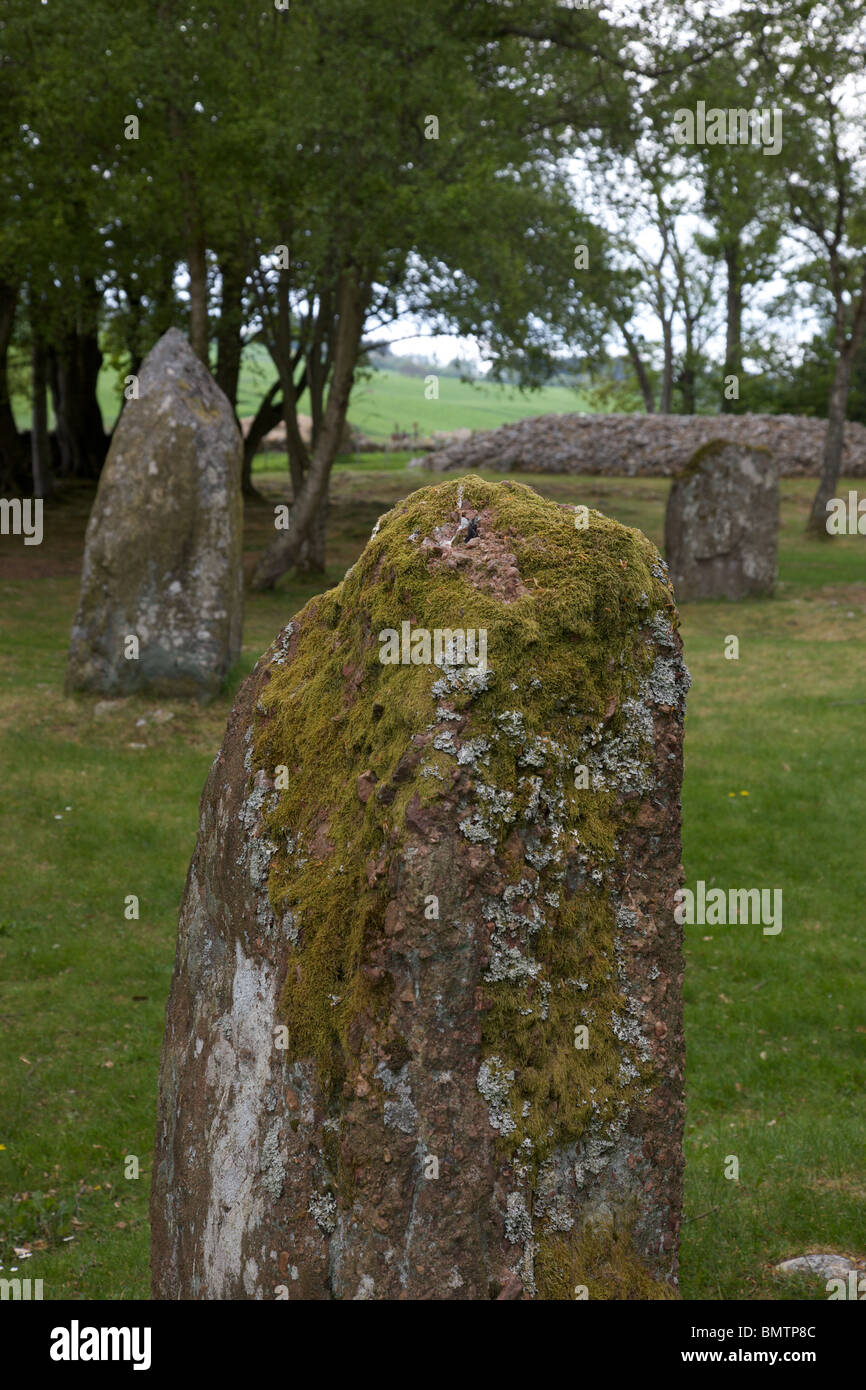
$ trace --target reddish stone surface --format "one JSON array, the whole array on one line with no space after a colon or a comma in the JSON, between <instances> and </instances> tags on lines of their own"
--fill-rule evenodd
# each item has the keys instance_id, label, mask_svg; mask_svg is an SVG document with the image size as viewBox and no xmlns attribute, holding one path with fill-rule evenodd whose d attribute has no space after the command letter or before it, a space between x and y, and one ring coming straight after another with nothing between
<instances>
[{"instance_id":1,"label":"reddish stone surface","mask_svg":"<svg viewBox=\"0 0 866 1390\"><path fill-rule=\"evenodd\" d=\"M366 944L361 971L374 986L388 985L385 1016L360 1011L349 1027L345 1079L336 1094L325 1085L313 1057L294 1058L273 1044L287 972L299 969L297 923L277 916L267 894L276 849L263 824L274 781L251 764L256 709L275 670L289 667L303 643L326 641L313 605L285 629L242 688L202 796L198 841L186 884L164 1044L152 1203L154 1297L165 1299L523 1299L554 1296L535 1274L547 1245L621 1233L651 1279L674 1284L681 1198L683 1074L681 929L673 921L673 895L679 883L683 707L687 682L678 635L665 615L635 612L633 624L656 658L614 734L620 703L606 700L586 752L591 775L614 791L614 857L598 868L576 836L563 836L552 812L520 816L493 834L477 746L477 703L455 711L441 694L413 731L389 777L379 779L367 761L346 770L346 784L359 817L389 804L427 764L438 738L451 770L433 804L411 795L395 835L358 867L359 879L382 899L381 930ZM591 1025L614 1031L623 1072L610 1114L596 1116L593 1096L580 1097L586 1115L563 1140L540 1154L510 1147L507 1037L500 1069L486 1032L500 977L516 960L529 974L529 1008L543 996L544 972L532 977L532 922L576 895L593 891L607 893L613 921L610 967L618 982L620 1011ZM540 765L539 730L514 730L515 785L529 774L553 807L558 784L555 757ZM448 573L447 540L460 516L446 496L441 524L417 541L433 572ZM512 552L488 512L481 552ZM593 986L572 979L576 1024L593 1003ZM507 723L513 695L495 685L483 696ZM312 846L326 864L336 857L323 819ZM638 728L652 732L648 758L636 754ZM507 593L524 592L514 555ZM431 894L438 898L438 920L427 920L423 906ZM481 579L482 569L469 558L462 570Z\"/></svg>"}]
</instances>

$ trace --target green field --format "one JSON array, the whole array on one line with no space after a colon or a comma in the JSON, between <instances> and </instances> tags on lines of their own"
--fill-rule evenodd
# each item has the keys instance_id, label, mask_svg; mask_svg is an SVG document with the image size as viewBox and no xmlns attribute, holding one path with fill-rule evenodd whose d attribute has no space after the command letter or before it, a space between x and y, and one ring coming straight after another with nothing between
<instances>
[{"instance_id":1,"label":"green field","mask_svg":"<svg viewBox=\"0 0 866 1390\"><path fill-rule=\"evenodd\" d=\"M465 383L455 378L439 377L439 399L425 400L424 379L381 370L368 379L361 379L353 391L348 420L370 438L382 441L397 429L413 431L416 425L422 437L436 430L451 430L459 428L492 429L528 416L581 410L586 406L580 393L564 387L549 386L533 393L521 393L515 389L502 386ZM306 410L304 401L299 409Z\"/></svg>"},{"instance_id":2,"label":"green field","mask_svg":"<svg viewBox=\"0 0 866 1390\"><path fill-rule=\"evenodd\" d=\"M470 383L443 376L438 377L439 399L425 399L425 377L412 377L392 370L378 370L357 375L348 415L349 421L374 441L384 441L395 431L412 432L417 425L419 435L460 428L489 429L529 416L586 409L586 400L580 392L563 386L547 386L533 392L523 392L511 387ZM238 393L237 410L239 417L254 415L263 397L277 376L266 353L255 345L245 352ZM106 365L100 375L97 392L106 429L112 427L119 412L123 377ZM25 379L19 371L12 375L19 388L13 394L13 408L19 430L29 428L31 408ZM305 392L299 403L300 413L309 413L309 398ZM53 411L49 410L49 427L54 427Z\"/></svg>"},{"instance_id":3,"label":"green field","mask_svg":"<svg viewBox=\"0 0 866 1390\"><path fill-rule=\"evenodd\" d=\"M686 927L687 1080L686 1209L682 1237L681 1289L687 1298L826 1298L821 1281L790 1283L771 1273L772 1263L822 1248L864 1256L866 1020L861 979L866 933L861 898L866 816L862 756L866 741L866 572L863 537L809 544L801 536L814 481L786 479L782 486L780 588L773 600L682 605L685 656L693 677L686 726L683 842L687 884L782 887L785 925L779 936L764 936L759 927ZM93 699L64 697L61 685L91 493L81 489L47 510L44 546L27 550L4 536L0 652L0 724L4 777L0 824L7 849L0 866L0 1264L45 1282L45 1298L134 1298L149 1293L147 1208L158 1060L180 898L196 835L198 799L238 682L281 627L319 586L288 581L273 594L248 595L242 662L223 697L208 708L133 697L100 711ZM402 464L371 457L334 473L328 583L335 583L358 554L379 514L426 479ZM536 476L523 480L560 501L588 503L661 541L667 481ZM254 503L247 507L247 565L272 533L269 507ZM263 459L256 483L275 498L284 484ZM123 901L133 893L140 899L140 920L126 920ZM728 635L739 636L739 661L723 656ZM739 1159L739 1182L723 1176L730 1155ZM140 1177L124 1176L130 1155L139 1158ZM157 707L174 717L154 722Z\"/></svg>"}]
</instances>

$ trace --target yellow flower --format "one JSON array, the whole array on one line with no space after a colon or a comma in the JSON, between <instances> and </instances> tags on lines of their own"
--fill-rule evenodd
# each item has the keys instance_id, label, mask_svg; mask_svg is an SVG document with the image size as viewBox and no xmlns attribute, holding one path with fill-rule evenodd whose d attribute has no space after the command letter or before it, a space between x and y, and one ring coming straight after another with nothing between
<instances>
[{"instance_id":1,"label":"yellow flower","mask_svg":"<svg viewBox=\"0 0 866 1390\"><path fill-rule=\"evenodd\" d=\"M741 790L740 795L743 796L748 796L749 792L745 790Z\"/></svg>"}]
</instances>

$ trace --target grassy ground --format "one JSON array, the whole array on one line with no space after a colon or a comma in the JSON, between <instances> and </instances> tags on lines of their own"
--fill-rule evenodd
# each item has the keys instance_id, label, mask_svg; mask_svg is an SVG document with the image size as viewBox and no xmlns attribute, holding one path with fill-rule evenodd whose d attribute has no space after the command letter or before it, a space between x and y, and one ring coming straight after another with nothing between
<instances>
[{"instance_id":1,"label":"grassy ground","mask_svg":"<svg viewBox=\"0 0 866 1390\"><path fill-rule=\"evenodd\" d=\"M784 926L780 936L763 936L759 927L687 927L687 1184L681 1290L689 1298L824 1298L822 1284L782 1282L768 1267L784 1257L822 1248L863 1255L866 1011L858 978L864 942L861 890L866 805L861 754L866 742L866 540L806 543L801 536L813 482L783 482L779 594L772 601L683 605L685 652L693 677L686 736L684 859L688 883L783 888ZM157 1066L180 896L196 833L198 798L238 682L277 631L318 586L290 582L273 594L248 596L243 656L224 696L207 709L135 698L103 706L61 692L90 494L82 489L48 510L43 547L26 549L14 538L0 539L0 735L4 784L0 828L6 848L0 870L0 1265L45 1282L45 1297L124 1298L148 1296L147 1210ZM384 509L427 480L395 457L339 467L334 480L328 583L338 581ZM535 477L524 480L558 500L588 503L661 541L666 481ZM263 504L247 508L247 564L272 534L272 512ZM283 477L259 471L256 482L276 499ZM725 660L725 638L739 636L740 660ZM723 1176L729 1155L739 1159L739 1182ZM128 895L139 898L139 919L124 915Z\"/></svg>"}]
</instances>

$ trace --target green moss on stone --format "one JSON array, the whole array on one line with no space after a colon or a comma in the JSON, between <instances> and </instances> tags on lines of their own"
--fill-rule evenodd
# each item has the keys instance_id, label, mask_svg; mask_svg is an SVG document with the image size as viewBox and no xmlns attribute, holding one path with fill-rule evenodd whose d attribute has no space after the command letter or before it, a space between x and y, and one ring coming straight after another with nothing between
<instances>
[{"instance_id":1,"label":"green moss on stone","mask_svg":"<svg viewBox=\"0 0 866 1390\"><path fill-rule=\"evenodd\" d=\"M579 1235L543 1237L539 1241L534 1264L538 1298L545 1301L572 1301L577 1297L608 1301L651 1300L656 1301L677 1299L676 1291L664 1280L655 1278L635 1250L630 1231L612 1229L608 1231L585 1231Z\"/></svg>"},{"instance_id":2,"label":"green moss on stone","mask_svg":"<svg viewBox=\"0 0 866 1390\"><path fill-rule=\"evenodd\" d=\"M764 455L768 458L772 458L772 450L762 445L745 444L741 441L722 438L713 438L698 447L684 466L675 476L684 479L691 476L699 470L707 460L728 448L739 448L748 447L752 452Z\"/></svg>"},{"instance_id":3,"label":"green moss on stone","mask_svg":"<svg viewBox=\"0 0 866 1390\"><path fill-rule=\"evenodd\" d=\"M412 796L434 804L449 784L454 758L427 745L421 758L428 775L406 761L415 736L435 725L440 704L470 714L460 739L488 738L490 760L475 780L514 792L515 819L494 829L496 851L517 884L528 868L508 836L523 823L532 792L532 767L517 764L524 749L503 734L496 716L516 711L528 741L543 735L551 752L539 783L560 798L562 840L579 847L589 869L610 864L615 853L614 793L575 789L572 766L584 735L607 719L605 740L625 731L623 705L649 671L655 653L644 627L659 613L675 623L672 594L646 537L592 510L588 529L576 530L574 513L511 481L493 484L472 476L417 491L386 515L359 560L337 588L312 600L297 618L296 650L288 664L272 664L256 717L253 766L273 777L275 766L287 765L290 781L264 816L266 832L276 846L268 886L276 913L292 912L300 936L291 954L281 1007L289 1029L290 1057L315 1057L324 1080L336 1087L357 1071L359 1021L381 1026L389 1011L390 985L363 970L369 944L383 934L387 868L406 840L404 813ZM575 1142L593 1112L606 1118L631 1092L616 1076L623 1045L614 1034L610 1016L623 1008L613 954L615 917L606 893L591 879L565 885L547 865L535 875L546 918L531 947L541 971L532 979L489 981L483 1029L484 1054L515 1074L507 1102L514 1126L500 1141L511 1150L530 1139L534 1166L559 1143ZM489 687L480 693L457 689L444 698L431 692L442 671L435 666L381 665L379 632L409 619L414 627L488 629ZM493 583L479 588L462 571L439 568L421 542L444 523L457 527L459 497L463 507L487 512L485 527L504 539L516 563L523 591L506 601ZM375 774L377 791L362 803L356 777L365 768ZM593 1045L586 1051L574 1046L574 1022L589 1022ZM367 876L378 866L378 887ZM558 906L544 901L559 890Z\"/></svg>"}]
</instances>

